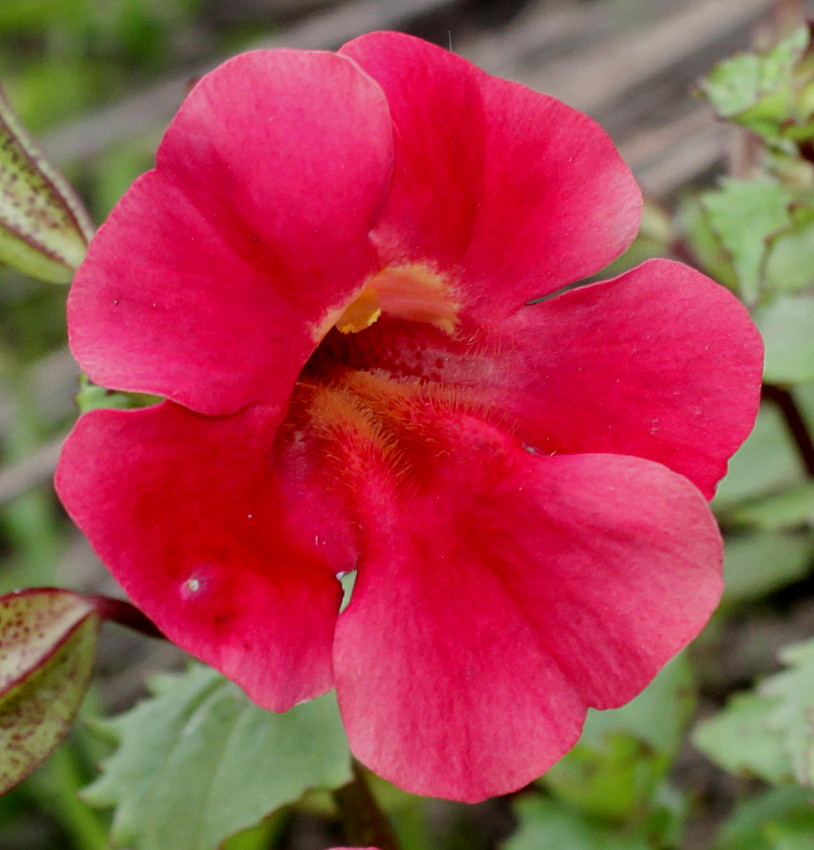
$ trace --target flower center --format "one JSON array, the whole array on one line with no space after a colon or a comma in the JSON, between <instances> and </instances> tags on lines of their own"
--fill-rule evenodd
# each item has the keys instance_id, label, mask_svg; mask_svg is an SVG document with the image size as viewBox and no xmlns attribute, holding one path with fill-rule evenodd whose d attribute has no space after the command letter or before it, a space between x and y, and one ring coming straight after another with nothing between
<instances>
[{"instance_id":1,"label":"flower center","mask_svg":"<svg viewBox=\"0 0 814 850\"><path fill-rule=\"evenodd\" d=\"M459 306L453 299L450 286L444 277L420 263L386 268L369 279L361 292L333 324L343 334L356 333L370 327L383 314L400 319L433 325L449 335L454 332L457 322Z\"/></svg>"}]
</instances>

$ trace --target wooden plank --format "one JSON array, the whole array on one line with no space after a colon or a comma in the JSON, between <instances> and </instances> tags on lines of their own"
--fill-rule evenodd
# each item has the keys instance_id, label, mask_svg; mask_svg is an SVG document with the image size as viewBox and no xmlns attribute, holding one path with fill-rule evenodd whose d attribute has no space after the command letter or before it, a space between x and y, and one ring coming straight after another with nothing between
<instances>
[{"instance_id":1,"label":"wooden plank","mask_svg":"<svg viewBox=\"0 0 814 850\"><path fill-rule=\"evenodd\" d=\"M131 96L52 132L39 140L40 145L53 161L60 164L98 156L114 144L137 137L166 125L181 103L190 80L202 75L228 57L224 56L203 66L191 68L188 72L156 84L145 91ZM417 17L456 6L460 0L361 0L361 2L349 2L296 24L274 36L247 45L246 49L284 47L334 49L359 34L378 29L398 29Z\"/></svg>"}]
</instances>

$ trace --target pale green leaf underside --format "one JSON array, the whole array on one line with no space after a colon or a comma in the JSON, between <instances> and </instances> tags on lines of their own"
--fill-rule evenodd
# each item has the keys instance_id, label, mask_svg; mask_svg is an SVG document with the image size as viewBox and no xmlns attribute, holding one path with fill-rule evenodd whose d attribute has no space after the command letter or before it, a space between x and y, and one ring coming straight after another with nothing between
<instances>
[{"instance_id":1,"label":"pale green leaf underside","mask_svg":"<svg viewBox=\"0 0 814 850\"><path fill-rule=\"evenodd\" d=\"M252 825L276 809L299 798L307 788L335 788L350 780L350 756L333 694L300 705L285 714L270 713L251 703L238 687L210 669L196 664L184 675L163 678L157 684L157 695L113 722L121 744L105 766L102 777L83 792L86 799L97 806L116 806L113 831L114 843L136 850L213 850L228 836Z\"/></svg>"},{"instance_id":2,"label":"pale green leaf underside","mask_svg":"<svg viewBox=\"0 0 814 850\"><path fill-rule=\"evenodd\" d=\"M764 374L764 380L771 383L792 384L814 381L814 296L809 295L780 297L770 304L755 311L754 319L763 336L766 348Z\"/></svg>"},{"instance_id":3,"label":"pale green leaf underside","mask_svg":"<svg viewBox=\"0 0 814 850\"><path fill-rule=\"evenodd\" d=\"M702 194L700 201L707 213L709 224L730 257L738 279L740 294L747 303L753 303L757 301L768 239L791 225L789 208L792 198L791 193L778 183L768 180L743 180L727 179L722 182L719 190Z\"/></svg>"},{"instance_id":4,"label":"pale green leaf underside","mask_svg":"<svg viewBox=\"0 0 814 850\"><path fill-rule=\"evenodd\" d=\"M775 701L748 692L734 696L722 711L697 726L693 736L694 744L715 763L732 773L758 777L773 783L781 783L791 778L791 761L783 749L783 734L770 725L770 719L776 707Z\"/></svg>"},{"instance_id":5,"label":"pale green leaf underside","mask_svg":"<svg viewBox=\"0 0 814 850\"><path fill-rule=\"evenodd\" d=\"M814 786L814 638L805 642L785 647L781 654L781 659L789 668L767 679L761 687L761 694L774 700L775 707L768 721L771 727L781 733L785 754L790 758L795 777L802 786Z\"/></svg>"}]
</instances>

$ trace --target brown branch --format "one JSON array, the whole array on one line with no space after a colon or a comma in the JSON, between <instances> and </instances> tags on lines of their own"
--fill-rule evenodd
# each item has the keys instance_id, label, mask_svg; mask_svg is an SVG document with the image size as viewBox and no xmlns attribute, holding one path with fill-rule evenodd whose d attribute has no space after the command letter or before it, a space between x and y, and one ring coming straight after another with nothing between
<instances>
[{"instance_id":1,"label":"brown branch","mask_svg":"<svg viewBox=\"0 0 814 850\"><path fill-rule=\"evenodd\" d=\"M333 796L340 812L345 840L349 846L375 847L379 850L399 850L399 844L389 821L378 805L368 785L362 769L354 760L352 767L354 777L352 781L334 792Z\"/></svg>"},{"instance_id":2,"label":"brown branch","mask_svg":"<svg viewBox=\"0 0 814 850\"><path fill-rule=\"evenodd\" d=\"M777 406L784 418L790 434L797 448L801 460L806 470L808 476L814 478L814 443L806 422L791 392L778 386L764 384L762 390L762 395L764 399L773 403Z\"/></svg>"}]
</instances>

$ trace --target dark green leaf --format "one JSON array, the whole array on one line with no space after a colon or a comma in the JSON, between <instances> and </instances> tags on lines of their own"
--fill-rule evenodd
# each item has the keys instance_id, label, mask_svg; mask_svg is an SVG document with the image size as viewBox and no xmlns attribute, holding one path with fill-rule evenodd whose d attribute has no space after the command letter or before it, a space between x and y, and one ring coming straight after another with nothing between
<instances>
[{"instance_id":1,"label":"dark green leaf","mask_svg":"<svg viewBox=\"0 0 814 850\"><path fill-rule=\"evenodd\" d=\"M540 796L529 796L519 799L514 805L514 810L519 822L519 830L505 843L505 850L598 850L647 850L648 844L644 836L630 835L619 829L580 813L564 803Z\"/></svg>"},{"instance_id":2,"label":"dark green leaf","mask_svg":"<svg viewBox=\"0 0 814 850\"><path fill-rule=\"evenodd\" d=\"M768 495L744 505L733 511L727 516L729 520L736 523L753 526L766 531L776 531L799 526L814 525L814 482L790 488L779 493Z\"/></svg>"},{"instance_id":3,"label":"dark green leaf","mask_svg":"<svg viewBox=\"0 0 814 850\"><path fill-rule=\"evenodd\" d=\"M695 702L689 665L684 655L671 661L639 696L622 708L604 711L589 710L583 735L576 747L544 775L543 782L559 797L590 814L625 821L646 808L663 778L680 743Z\"/></svg>"},{"instance_id":4,"label":"dark green leaf","mask_svg":"<svg viewBox=\"0 0 814 850\"><path fill-rule=\"evenodd\" d=\"M196 664L184 675L163 677L155 683L156 695L112 723L121 745L105 766L103 776L85 791L84 797L97 806L116 806L113 831L114 844L138 850L212 850L228 837L252 825L280 807L298 799L307 789L317 787L334 788L350 780L350 756L333 695L305 703L284 714L269 713L250 702L238 687L210 669Z\"/></svg>"},{"instance_id":5,"label":"dark green leaf","mask_svg":"<svg viewBox=\"0 0 814 850\"><path fill-rule=\"evenodd\" d=\"M750 797L740 802L716 837L713 850L779 850L776 839L778 831L789 827L801 834L808 834L809 841L814 832L814 813L809 790L795 787L782 787L772 789L756 797Z\"/></svg>"},{"instance_id":6,"label":"dark green leaf","mask_svg":"<svg viewBox=\"0 0 814 850\"><path fill-rule=\"evenodd\" d=\"M747 532L727 536L725 543L724 566L725 587L724 603L731 604L758 599L781 588L800 580L806 575L809 562L814 551L814 539L810 533L784 532Z\"/></svg>"}]
</instances>

